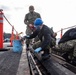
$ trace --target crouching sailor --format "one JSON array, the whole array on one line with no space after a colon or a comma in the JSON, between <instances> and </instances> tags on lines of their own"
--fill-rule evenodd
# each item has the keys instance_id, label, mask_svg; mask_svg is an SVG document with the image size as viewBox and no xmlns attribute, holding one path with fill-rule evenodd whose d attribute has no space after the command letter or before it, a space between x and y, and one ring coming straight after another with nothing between
<instances>
[{"instance_id":1,"label":"crouching sailor","mask_svg":"<svg viewBox=\"0 0 76 75\"><path fill-rule=\"evenodd\" d=\"M31 39L36 37L37 35L39 39L40 40L36 42L33 46L34 51L35 53L39 53L40 51L44 51L43 55L42 53L42 58L44 59L50 57L50 50L49 52L50 48L54 45L52 45L53 36L50 32L50 30L48 26L44 25L42 19L38 18L34 21L34 25L36 29L33 33L34 34L28 35L23 37L22 40L27 39Z\"/></svg>"}]
</instances>

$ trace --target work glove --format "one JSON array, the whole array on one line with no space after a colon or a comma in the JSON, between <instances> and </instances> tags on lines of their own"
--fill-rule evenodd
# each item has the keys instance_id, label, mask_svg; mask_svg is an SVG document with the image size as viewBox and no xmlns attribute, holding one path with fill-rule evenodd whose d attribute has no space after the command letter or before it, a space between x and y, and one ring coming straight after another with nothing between
<instances>
[{"instance_id":1,"label":"work glove","mask_svg":"<svg viewBox=\"0 0 76 75\"><path fill-rule=\"evenodd\" d=\"M30 36L28 35L23 37L26 38L28 39Z\"/></svg>"},{"instance_id":2,"label":"work glove","mask_svg":"<svg viewBox=\"0 0 76 75\"><path fill-rule=\"evenodd\" d=\"M43 49L40 47L38 48L36 48L34 52L38 53Z\"/></svg>"}]
</instances>

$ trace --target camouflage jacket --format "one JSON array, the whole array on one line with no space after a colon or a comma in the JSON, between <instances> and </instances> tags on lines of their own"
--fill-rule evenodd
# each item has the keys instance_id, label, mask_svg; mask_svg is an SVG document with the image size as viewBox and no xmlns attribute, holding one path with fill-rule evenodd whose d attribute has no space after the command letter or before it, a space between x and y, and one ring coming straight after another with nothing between
<instances>
[{"instance_id":1,"label":"camouflage jacket","mask_svg":"<svg viewBox=\"0 0 76 75\"><path fill-rule=\"evenodd\" d=\"M40 14L36 12L32 12L34 13L27 13L25 16L24 23L28 26L30 24L34 24L35 19L37 18L41 18Z\"/></svg>"}]
</instances>

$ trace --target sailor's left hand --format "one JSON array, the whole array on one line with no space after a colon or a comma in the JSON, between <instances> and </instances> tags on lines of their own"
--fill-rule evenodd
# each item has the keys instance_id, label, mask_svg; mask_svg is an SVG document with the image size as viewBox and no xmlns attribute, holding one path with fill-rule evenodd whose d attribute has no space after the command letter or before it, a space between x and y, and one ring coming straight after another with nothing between
<instances>
[{"instance_id":1,"label":"sailor's left hand","mask_svg":"<svg viewBox=\"0 0 76 75\"><path fill-rule=\"evenodd\" d=\"M36 48L34 52L37 53L38 53L43 49L40 47L38 48Z\"/></svg>"}]
</instances>

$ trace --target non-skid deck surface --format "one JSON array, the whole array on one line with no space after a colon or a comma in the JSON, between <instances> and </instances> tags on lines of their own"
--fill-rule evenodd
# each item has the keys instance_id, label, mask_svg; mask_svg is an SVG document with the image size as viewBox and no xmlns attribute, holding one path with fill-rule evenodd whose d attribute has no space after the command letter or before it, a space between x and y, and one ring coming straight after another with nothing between
<instances>
[{"instance_id":1,"label":"non-skid deck surface","mask_svg":"<svg viewBox=\"0 0 76 75\"><path fill-rule=\"evenodd\" d=\"M0 75L21 75L19 74L23 75L27 75L28 74L29 75L30 75L29 72L28 63L26 55L27 54L23 52L21 53L16 53L12 52L12 50L8 51L6 51L0 54ZM25 59L24 60L24 58L25 58ZM22 67L22 65L23 65L23 66ZM22 72L21 73L21 71L22 71ZM26 73L27 73L27 74L26 74Z\"/></svg>"},{"instance_id":2,"label":"non-skid deck surface","mask_svg":"<svg viewBox=\"0 0 76 75\"><path fill-rule=\"evenodd\" d=\"M21 55L20 53L14 53L11 51L8 51L4 52L4 53L0 55L0 75L16 75L16 74L18 67Z\"/></svg>"}]
</instances>

